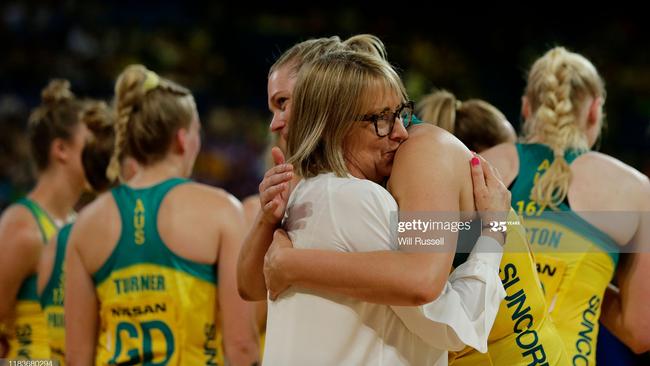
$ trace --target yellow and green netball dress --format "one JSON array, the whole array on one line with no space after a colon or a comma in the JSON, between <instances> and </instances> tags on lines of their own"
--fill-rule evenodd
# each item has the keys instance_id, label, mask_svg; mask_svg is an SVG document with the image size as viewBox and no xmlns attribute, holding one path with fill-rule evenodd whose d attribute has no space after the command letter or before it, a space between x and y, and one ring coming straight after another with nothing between
<instances>
[{"instance_id":1,"label":"yellow and green netball dress","mask_svg":"<svg viewBox=\"0 0 650 366\"><path fill-rule=\"evenodd\" d=\"M532 365L557 366L570 364L562 342L548 313L546 304L536 271L534 259L528 247L524 227L518 224L519 218L512 209L507 218L507 236L502 259L500 265L500 275L507 297L502 301L493 326L488 338L488 352L483 354L469 347L458 353L450 352L450 365L473 366L493 365L498 366L517 366Z\"/></svg>"},{"instance_id":2,"label":"yellow and green netball dress","mask_svg":"<svg viewBox=\"0 0 650 366\"><path fill-rule=\"evenodd\" d=\"M58 360L61 366L65 364L65 334L64 311L64 284L65 280L64 267L64 261L68 239L73 224L68 224L61 229L57 236L57 242L54 262L50 278L43 291L40 297L41 305L45 316L52 359Z\"/></svg>"},{"instance_id":3,"label":"yellow and green netball dress","mask_svg":"<svg viewBox=\"0 0 650 366\"><path fill-rule=\"evenodd\" d=\"M171 251L160 238L157 228L157 217L160 204L167 193L175 187L190 181L174 178L148 188L134 189L124 185L115 188L111 191L120 212L122 229L118 244L107 260L93 276L100 305L100 324L96 357L96 365L223 365L221 348L217 342L218 332L215 323L215 308L217 299L215 266L197 263L178 256Z\"/></svg>"},{"instance_id":4,"label":"yellow and green netball dress","mask_svg":"<svg viewBox=\"0 0 650 366\"><path fill-rule=\"evenodd\" d=\"M15 317L11 328L8 333L9 352L6 358L29 359L46 359L51 357L45 320L37 293L37 277L34 273L24 281L19 290L17 298ZM55 223L43 209L34 201L24 197L16 203L25 206L33 215L39 227L45 245L58 230Z\"/></svg>"},{"instance_id":5,"label":"yellow and green netball dress","mask_svg":"<svg viewBox=\"0 0 650 366\"><path fill-rule=\"evenodd\" d=\"M573 364L580 365L594 365L599 324L600 307L605 290L614 274L619 255L618 246L610 237L573 212L566 199L559 207L559 211L546 210L530 199L530 193L537 179L548 169L554 158L553 152L549 147L539 144L518 144L517 148L520 164L519 174L511 188L513 207L524 216L527 235L536 258L537 268L550 312L564 343L568 354ZM580 155L574 152L566 152L565 160L570 164Z\"/></svg>"}]
</instances>

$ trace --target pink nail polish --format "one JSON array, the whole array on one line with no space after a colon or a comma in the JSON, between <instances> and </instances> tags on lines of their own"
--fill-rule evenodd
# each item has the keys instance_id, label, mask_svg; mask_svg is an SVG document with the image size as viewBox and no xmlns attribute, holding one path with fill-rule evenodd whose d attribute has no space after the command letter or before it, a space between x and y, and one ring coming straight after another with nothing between
<instances>
[{"instance_id":1,"label":"pink nail polish","mask_svg":"<svg viewBox=\"0 0 650 366\"><path fill-rule=\"evenodd\" d=\"M472 166L476 166L480 164L480 161L477 157L473 157L471 160L471 164Z\"/></svg>"}]
</instances>

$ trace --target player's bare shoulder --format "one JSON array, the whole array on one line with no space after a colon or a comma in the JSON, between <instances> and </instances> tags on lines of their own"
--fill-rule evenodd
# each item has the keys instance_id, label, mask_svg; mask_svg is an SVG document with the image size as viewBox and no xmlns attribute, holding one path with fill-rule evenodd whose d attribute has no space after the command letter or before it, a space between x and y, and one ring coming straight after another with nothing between
<instances>
[{"instance_id":1,"label":"player's bare shoulder","mask_svg":"<svg viewBox=\"0 0 650 366\"><path fill-rule=\"evenodd\" d=\"M588 152L576 159L571 165L576 181L586 184L589 182L596 182L601 186L604 191L619 195L623 197L631 199L632 203L640 203L638 199L650 194L650 181L647 176L625 163L611 156L597 152Z\"/></svg>"},{"instance_id":2,"label":"player's bare shoulder","mask_svg":"<svg viewBox=\"0 0 650 366\"><path fill-rule=\"evenodd\" d=\"M223 189L205 184L196 182L190 182L190 183L182 185L172 191L171 194L183 195L183 199L195 202L201 202L208 203L212 205L235 207L241 209L241 202L232 195Z\"/></svg>"},{"instance_id":3,"label":"player's bare shoulder","mask_svg":"<svg viewBox=\"0 0 650 366\"><path fill-rule=\"evenodd\" d=\"M79 213L76 221L71 230L69 242L69 246L74 246L85 259L87 268L99 268L100 263L95 263L98 256L97 252L104 252L113 246L119 238L121 230L121 223L119 210L110 191L101 194L92 202L83 208ZM87 240L91 238L94 240Z\"/></svg>"},{"instance_id":4,"label":"player's bare shoulder","mask_svg":"<svg viewBox=\"0 0 650 366\"><path fill-rule=\"evenodd\" d=\"M409 137L400 146L395 158L396 163L400 160L412 159L412 155L420 158L428 156L428 160L456 164L456 160L463 161L470 158L471 154L465 145L453 135L446 130L430 124L419 124L408 129Z\"/></svg>"},{"instance_id":5,"label":"player's bare shoulder","mask_svg":"<svg viewBox=\"0 0 650 366\"><path fill-rule=\"evenodd\" d=\"M117 206L110 191L99 194L97 198L82 209L79 213L76 222L77 225L95 225L98 227L103 227L105 222L110 222L109 220L116 217L118 214Z\"/></svg>"},{"instance_id":6,"label":"player's bare shoulder","mask_svg":"<svg viewBox=\"0 0 650 366\"><path fill-rule=\"evenodd\" d=\"M452 134L445 130L437 126L425 123L410 127L408 131L409 137L402 145L412 145L419 144L421 140L428 142L432 142L437 144L453 146L465 148L465 145Z\"/></svg>"},{"instance_id":7,"label":"player's bare shoulder","mask_svg":"<svg viewBox=\"0 0 650 366\"><path fill-rule=\"evenodd\" d=\"M27 207L19 204L13 204L4 210L4 211L0 217L0 228L10 226L14 228L27 229L38 229L37 225L33 218L33 216Z\"/></svg>"},{"instance_id":8,"label":"player's bare shoulder","mask_svg":"<svg viewBox=\"0 0 650 366\"><path fill-rule=\"evenodd\" d=\"M648 177L629 165L611 156L597 152L592 151L585 154L576 159L574 163L576 167L580 166L590 170L598 169L595 173L603 174L608 173L610 177L616 177L623 180L628 181L632 184L641 185L648 184Z\"/></svg>"},{"instance_id":9,"label":"player's bare shoulder","mask_svg":"<svg viewBox=\"0 0 650 366\"><path fill-rule=\"evenodd\" d=\"M186 207L204 215L210 215L220 222L231 220L233 215L239 216L243 217L243 210L241 202L231 194L223 189L216 187L196 182L191 182L179 186L171 191L169 195L169 201L173 207Z\"/></svg>"},{"instance_id":10,"label":"player's bare shoulder","mask_svg":"<svg viewBox=\"0 0 650 366\"><path fill-rule=\"evenodd\" d=\"M38 226L32 214L29 209L21 205L15 204L10 206L5 210L0 218L0 248L6 249L10 246L17 245L33 247L40 250L42 244L42 240Z\"/></svg>"},{"instance_id":11,"label":"player's bare shoulder","mask_svg":"<svg viewBox=\"0 0 650 366\"><path fill-rule=\"evenodd\" d=\"M472 155L465 145L453 135L439 127L428 124L421 124L409 128L409 138L401 144L396 153L390 178L386 186L401 206L414 192L429 192L432 185L438 187L440 192L446 192L451 195L455 195L460 187L471 187L469 164Z\"/></svg>"}]
</instances>

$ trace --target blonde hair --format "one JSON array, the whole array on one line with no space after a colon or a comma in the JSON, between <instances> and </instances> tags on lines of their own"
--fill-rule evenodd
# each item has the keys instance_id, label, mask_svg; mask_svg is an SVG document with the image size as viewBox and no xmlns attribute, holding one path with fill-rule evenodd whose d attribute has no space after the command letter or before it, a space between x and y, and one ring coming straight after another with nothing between
<instances>
[{"instance_id":1,"label":"blonde hair","mask_svg":"<svg viewBox=\"0 0 650 366\"><path fill-rule=\"evenodd\" d=\"M579 106L583 104L588 97L605 97L604 83L593 64L582 55L568 51L562 47L554 47L534 63L529 73L525 95L530 106L530 115L524 124L524 140L528 142L540 142L546 144L553 150L554 160L546 172L539 178L531 192L531 198L543 207L547 206L555 209L566 198L571 178L571 171L564 156L566 149L575 149L579 151L589 151L588 142L582 128L578 123Z\"/></svg>"},{"instance_id":2,"label":"blonde hair","mask_svg":"<svg viewBox=\"0 0 650 366\"><path fill-rule=\"evenodd\" d=\"M294 93L287 144L288 162L294 164L297 175L304 177L312 177L322 173L333 172L338 176L347 176L348 172L345 161L343 149L344 140L357 120L365 113L371 102L371 97L383 97L376 95L377 91L396 94L404 100L408 99L403 85L398 75L386 61L368 54L351 51L342 51L325 54L311 64L304 65L298 75Z\"/></svg>"},{"instance_id":3,"label":"blonde hair","mask_svg":"<svg viewBox=\"0 0 650 366\"><path fill-rule=\"evenodd\" d=\"M386 53L385 46L379 38L373 35L367 34L360 34L351 37L343 41L337 36L327 37L307 40L299 43L293 46L282 54L271 67L269 71L269 75L285 65L292 65L291 73L296 75L304 64L312 62L327 53L346 50L366 53L386 60Z\"/></svg>"},{"instance_id":4,"label":"blonde hair","mask_svg":"<svg viewBox=\"0 0 650 366\"><path fill-rule=\"evenodd\" d=\"M115 98L117 117L115 125L115 147L106 173L110 181L119 178L120 162L125 155L131 156L140 164L147 165L160 160L166 155L172 142L173 136L180 128L187 128L196 114L196 108L194 100L189 90L169 80L162 78L140 65L130 65L118 77L115 87Z\"/></svg>"},{"instance_id":5,"label":"blonde hair","mask_svg":"<svg viewBox=\"0 0 650 366\"><path fill-rule=\"evenodd\" d=\"M440 127L455 135L471 150L478 152L507 141L512 141L512 130L507 128L507 120L504 114L491 104L479 99L472 99L462 102L451 92L444 90L434 90L418 102L416 107L417 115L424 121Z\"/></svg>"},{"instance_id":6,"label":"blonde hair","mask_svg":"<svg viewBox=\"0 0 650 366\"><path fill-rule=\"evenodd\" d=\"M28 122L28 133L32 158L38 171L43 171L49 166L50 160L50 147L53 141L58 138L68 141L72 136L75 130L80 124L78 113L82 109L82 104L70 90L70 82L64 79L55 79L50 81L46 87L41 91L41 104L31 112Z\"/></svg>"}]
</instances>

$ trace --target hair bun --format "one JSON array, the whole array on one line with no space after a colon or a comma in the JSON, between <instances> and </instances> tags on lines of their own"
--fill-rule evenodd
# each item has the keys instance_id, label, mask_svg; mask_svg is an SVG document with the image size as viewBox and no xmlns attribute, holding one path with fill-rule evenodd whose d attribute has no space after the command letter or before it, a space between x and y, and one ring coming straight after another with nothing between
<instances>
[{"instance_id":1,"label":"hair bun","mask_svg":"<svg viewBox=\"0 0 650 366\"><path fill-rule=\"evenodd\" d=\"M86 102L84 107L81 112L81 120L93 134L102 134L107 128L113 130L114 117L112 109L103 101L96 101L92 100Z\"/></svg>"},{"instance_id":2,"label":"hair bun","mask_svg":"<svg viewBox=\"0 0 650 366\"><path fill-rule=\"evenodd\" d=\"M42 102L46 104L52 104L57 103L68 100L74 99L74 95L70 89L70 81L63 79L54 79L49 82L49 84L42 90L41 94Z\"/></svg>"}]
</instances>

